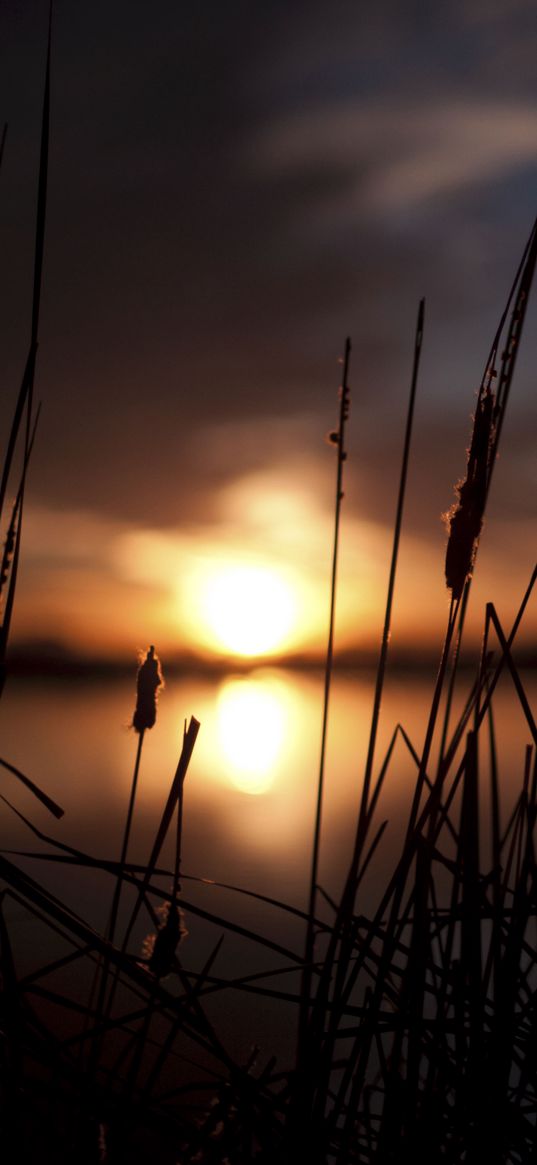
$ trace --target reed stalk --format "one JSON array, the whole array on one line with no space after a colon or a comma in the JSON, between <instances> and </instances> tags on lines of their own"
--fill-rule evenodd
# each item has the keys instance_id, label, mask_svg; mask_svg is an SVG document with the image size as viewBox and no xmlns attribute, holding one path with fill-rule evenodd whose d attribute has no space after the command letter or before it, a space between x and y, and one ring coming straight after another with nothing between
<instances>
[{"instance_id":1,"label":"reed stalk","mask_svg":"<svg viewBox=\"0 0 537 1165\"><path fill-rule=\"evenodd\" d=\"M420 302L389 579L366 762L348 875L339 904L325 895L332 921L316 920L335 617L350 342L346 342L339 426L333 439L338 455L328 634L319 769L307 913L245 888L223 887L282 910L306 931L303 953L184 897L182 859L184 782L200 724L192 717L147 864L128 863L144 737L154 723L160 670L152 647L139 671L133 728L139 734L119 861L105 862L47 836L15 810L40 842L53 848L9 855L69 870L104 871L115 877L108 925L102 936L2 852L0 856L0 953L5 1149L16 1160L39 1142L40 1160L46 1153L37 1134L48 1102L58 1145L54 1161L89 1159L87 1137L74 1155L59 1145L58 1131L77 1095L91 1119L107 1110L111 1129L96 1128L100 1159L130 1159L140 1126L167 1140L165 1160L211 1165L309 1161L307 1165L397 1165L401 1161L502 1165L536 1159L536 1072L535 831L537 808L537 723L512 649L537 578L536 566L509 634L492 603L487 603L479 670L454 728L450 722L471 581L537 258L537 230L534 225L498 327L480 387L466 469L450 518L445 580L451 593L446 632L421 752L416 750L402 724L397 724L375 779L376 749L386 670L425 308ZM23 445L23 465L0 565L0 587L8 590L0 637L0 666L5 660L19 561L26 480L37 420L33 405L45 232L49 135L51 7L42 124L30 342L0 483L0 512L5 503L17 451ZM256 1069L258 1050L237 1060L226 1047L211 1016L216 1000L223 1008L231 991L293 1009L299 1018L295 1067ZM405 835L371 917L357 913L358 893L377 856L387 822L369 833L400 737L413 759L417 773ZM521 784L510 818L502 823L498 753L492 701L500 677L509 675L529 735ZM61 953L19 976L7 902L63 943ZM226 933L279 957L277 968L217 975L215 965ZM220 935L201 967L184 968L176 953L182 907ZM169 914L145 963L128 954L129 940L143 904L155 924L161 903ZM491 869L483 869L479 808L481 745L486 730L489 747ZM87 964L97 966L98 999L86 1006L62 987L61 976ZM184 1087L165 1077L180 1040L190 1042L199 1060ZM58 817L62 809L13 765L0 763ZM124 1044L105 1080L102 1059L103 1042L115 1032ZM175 848L172 873L156 865L175 819ZM121 944L117 942L123 892L135 896ZM69 1034L60 1035L46 1015L69 1016ZM128 1010L113 1007L119 982L129 994ZM316 931L327 947L322 966L315 967ZM438 764L432 764L446 687ZM215 1097L207 1113L195 1107L209 1090ZM157 884L162 874L172 879L171 894ZM495 636L500 658L489 650Z\"/></svg>"},{"instance_id":2,"label":"reed stalk","mask_svg":"<svg viewBox=\"0 0 537 1165\"><path fill-rule=\"evenodd\" d=\"M351 340L347 337L345 347L342 383L340 387L340 409L338 430L330 435L330 439L337 449L337 459L333 546L331 574L329 622L325 669L320 759L308 904L306 933L298 1029L297 1056L297 1070L299 1077L304 1070L303 1058L306 1050L305 1039L309 1013L309 1004L311 989L315 935L315 914L320 846L329 706L333 665L337 575L341 506L343 498L343 470L347 455L345 444L345 429L349 414L350 400L348 380L351 348Z\"/></svg>"},{"instance_id":3,"label":"reed stalk","mask_svg":"<svg viewBox=\"0 0 537 1165\"><path fill-rule=\"evenodd\" d=\"M137 678L137 698L133 721L133 726L138 736L132 781L115 886L106 933L109 949L114 945L122 889L125 878L125 869L132 825L145 731L153 727L155 722L157 693L163 682L158 658L155 654L155 648L151 646L139 668ZM107 993L110 961L109 952L105 955L101 971L95 1013L95 1028L97 1033L102 1025L107 1023L111 1012L119 971L117 966L110 994L107 1001ZM94 1076L102 1049L102 1037L98 1033L92 1041L88 1072L90 1079ZM98 965L91 992L89 1007L100 975Z\"/></svg>"},{"instance_id":4,"label":"reed stalk","mask_svg":"<svg viewBox=\"0 0 537 1165\"><path fill-rule=\"evenodd\" d=\"M537 258L537 221L528 239L491 347L482 378L478 394L476 418L488 397L492 403L491 427L487 448L483 451L485 463L482 468L481 505L481 517L478 524L480 530L485 509L491 486L506 409L515 369ZM447 696L442 737L439 754L439 765L441 765L448 729L471 585L476 546L473 546L467 566L462 594L456 647ZM497 391L494 396L493 389L497 376L498 353L502 336L512 306L510 320L501 358L501 368ZM469 465L473 457L470 449ZM451 518L455 506L447 517Z\"/></svg>"},{"instance_id":5,"label":"reed stalk","mask_svg":"<svg viewBox=\"0 0 537 1165\"><path fill-rule=\"evenodd\" d=\"M383 901L391 902L376 986L372 999L373 1012L379 1006L384 984L394 953L393 936L402 900L404 886L413 861L418 860L416 871L417 886L430 877L430 856L420 869L419 842L421 834L420 809L448 666L449 657L464 588L473 568L499 435L514 365L520 328L522 324L535 264L536 240L534 227L513 286L516 296L510 331L514 328L516 341L503 356L500 400L503 412L497 413L490 388L491 370L479 400L466 480L461 488L458 506L453 512L446 568L448 585L452 591L447 627L406 835L399 884L395 883L392 894ZM336 1035L342 1009L348 1001L357 976L360 961L355 962L345 984L350 955L348 932L344 926L332 997L341 1006L332 1010L327 1034L323 1038L322 1064L313 1121L313 1139L317 1136L323 1119ZM435 832L444 775L442 764L426 805L429 845ZM356 847L342 900L343 918L348 917L347 896L353 895L358 867L357 851L362 847ZM325 1026L320 1020L326 1007L326 987L329 972L325 971L318 997L318 1041ZM495 354L509 305L509 300L492 347ZM527 718L530 714L522 688L516 687ZM355 1097L363 1085L363 1069L355 1083L353 1091ZM334 966L334 939L329 949L328 967ZM509 649L503 640L502 647L507 664L511 664ZM360 1054L362 1064L367 1063L369 1052L367 1047ZM443 747L447 733L447 719L444 720ZM364 816L363 811L359 814L358 835ZM337 1116L332 1119L331 1132L335 1131ZM512 678L517 685L515 668ZM492 429L492 415L496 418ZM322 1148L317 1157L322 1159Z\"/></svg>"},{"instance_id":6,"label":"reed stalk","mask_svg":"<svg viewBox=\"0 0 537 1165\"><path fill-rule=\"evenodd\" d=\"M419 304L414 347L413 364L400 478L394 529L394 533L380 654L377 672L372 717L359 814L354 856L351 865L351 871L357 863L357 858L361 848L361 840L367 822L370 791L388 654L399 549L402 526L412 435L415 403L424 332L425 299L421 299Z\"/></svg>"},{"instance_id":7,"label":"reed stalk","mask_svg":"<svg viewBox=\"0 0 537 1165\"><path fill-rule=\"evenodd\" d=\"M305 975L309 975L307 995L303 988L302 1025L299 1034L299 1086L305 1092L313 1086L321 1096L328 1087L328 1081L326 1077L319 1082L318 1050L325 1021L324 1016L328 1001L329 980L335 969L335 982L332 998L336 1000L341 989L349 956L349 926L355 895L359 864L368 825L367 811L388 651L397 565L410 453L415 401L423 337L425 302L422 298L419 305L414 344L413 363L403 451L385 615L376 683L366 766L353 855L339 908L338 915L326 953L317 996L312 1013L310 1033L306 1036L306 1022L308 1013L311 978L311 956L306 960ZM329 1020L332 1035L327 1038L331 1048L337 1026L334 1009ZM325 1074L333 1056L324 1046L323 1059ZM303 1114L298 1123L306 1121L305 1111L309 1102L302 1099ZM313 933L313 912L310 898L310 928ZM305 1076L309 1084L302 1085L300 1076ZM335 580L333 575L332 595Z\"/></svg>"},{"instance_id":8,"label":"reed stalk","mask_svg":"<svg viewBox=\"0 0 537 1165\"><path fill-rule=\"evenodd\" d=\"M17 501L12 517L16 514L16 532L13 537L13 545L8 594L0 631L0 698L3 693L6 675L6 654L16 587L21 540L25 490L28 466L32 449L37 419L33 415L33 400L35 369L38 345L39 321L45 236L48 170L50 107L51 40L52 36L52 0L50 0L49 9L47 47L41 131L35 243L31 325L29 350L12 422L0 480L0 520L2 516L16 448L25 412L26 416L23 468ZM3 154L7 130L5 124L0 149L0 164Z\"/></svg>"},{"instance_id":9,"label":"reed stalk","mask_svg":"<svg viewBox=\"0 0 537 1165\"><path fill-rule=\"evenodd\" d=\"M125 868L133 816L145 730L141 730L138 737L135 760L121 850L109 918L105 933L106 940L110 948L114 947L116 928L122 889L125 877ZM112 1001L112 995L106 1000L110 965L110 954L108 948L101 963L97 964L88 1006L88 1019L92 1008L93 997L98 984L97 998L95 1008L94 1029L95 1033L91 1046L88 1070L88 1077L92 1080L102 1051L102 1035L99 1030L109 1017ZM120 972L117 968L116 975Z\"/></svg>"}]
</instances>

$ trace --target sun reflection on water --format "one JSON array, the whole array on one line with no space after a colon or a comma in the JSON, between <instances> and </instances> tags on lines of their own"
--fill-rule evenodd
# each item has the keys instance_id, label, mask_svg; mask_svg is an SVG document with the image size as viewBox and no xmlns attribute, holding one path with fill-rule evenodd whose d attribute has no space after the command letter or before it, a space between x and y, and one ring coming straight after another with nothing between
<instances>
[{"instance_id":1,"label":"sun reflection on water","mask_svg":"<svg viewBox=\"0 0 537 1165\"><path fill-rule=\"evenodd\" d=\"M227 775L235 787L250 794L259 794L267 792L274 782L276 765L284 744L289 716L284 686L268 676L245 679L232 679L227 681L218 695L216 717L218 744L226 764Z\"/></svg>"}]
</instances>

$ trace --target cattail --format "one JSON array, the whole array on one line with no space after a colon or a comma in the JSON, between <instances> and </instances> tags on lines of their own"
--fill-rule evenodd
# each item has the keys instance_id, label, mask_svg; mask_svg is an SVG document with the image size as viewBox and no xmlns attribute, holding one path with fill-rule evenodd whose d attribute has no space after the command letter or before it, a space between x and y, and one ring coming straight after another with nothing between
<instances>
[{"instance_id":1,"label":"cattail","mask_svg":"<svg viewBox=\"0 0 537 1165\"><path fill-rule=\"evenodd\" d=\"M466 477L459 482L455 488L459 499L445 516L449 531L445 568L446 584L456 600L460 598L465 584L472 572L483 522L494 443L493 411L495 400L493 393L488 388L479 399L475 415L471 446L469 451Z\"/></svg>"},{"instance_id":2,"label":"cattail","mask_svg":"<svg viewBox=\"0 0 537 1165\"><path fill-rule=\"evenodd\" d=\"M174 904L166 903L159 911L162 919L162 923L157 932L146 937L142 950L143 957L147 960L149 969L158 979L168 975L174 968L177 947L189 933L184 924L184 912Z\"/></svg>"},{"instance_id":3,"label":"cattail","mask_svg":"<svg viewBox=\"0 0 537 1165\"><path fill-rule=\"evenodd\" d=\"M156 719L156 703L158 690L163 684L159 660L155 653L155 647L151 645L137 673L137 697L132 726L139 735L121 853L108 926L108 939L110 944L114 943L126 863L136 795L145 730L153 727ZM118 967L107 1002L106 997L109 969L109 958L105 957L96 1009L98 1028L101 1017L109 1019L118 981ZM102 1035L98 1035L94 1040L91 1058L94 1067L97 1062L102 1039Z\"/></svg>"},{"instance_id":4,"label":"cattail","mask_svg":"<svg viewBox=\"0 0 537 1165\"><path fill-rule=\"evenodd\" d=\"M7 581L15 550L17 526L18 510L18 506L14 508L5 541L0 569L0 594L2 591Z\"/></svg>"},{"instance_id":5,"label":"cattail","mask_svg":"<svg viewBox=\"0 0 537 1165\"><path fill-rule=\"evenodd\" d=\"M132 725L137 733L141 733L154 726L156 718L156 707L158 690L163 684L160 662L156 655L154 646L150 646L145 659L139 669L137 677L137 700Z\"/></svg>"}]
</instances>

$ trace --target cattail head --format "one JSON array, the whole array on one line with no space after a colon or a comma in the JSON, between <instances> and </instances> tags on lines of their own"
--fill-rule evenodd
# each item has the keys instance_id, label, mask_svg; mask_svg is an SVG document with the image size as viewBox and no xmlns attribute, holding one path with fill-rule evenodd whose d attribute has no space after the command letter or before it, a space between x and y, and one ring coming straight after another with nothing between
<instances>
[{"instance_id":1,"label":"cattail head","mask_svg":"<svg viewBox=\"0 0 537 1165\"><path fill-rule=\"evenodd\" d=\"M155 647L151 645L138 671L137 678L137 699L132 724L136 732L141 733L145 730L153 727L156 719L156 707L158 690L163 684L163 680L158 657L155 653Z\"/></svg>"},{"instance_id":2,"label":"cattail head","mask_svg":"<svg viewBox=\"0 0 537 1165\"><path fill-rule=\"evenodd\" d=\"M165 904L156 912L160 915L161 923L157 932L147 936L144 942L142 950L143 957L147 962L148 968L157 978L161 978L170 973L175 968L176 950L178 946L188 934L184 921L184 913L180 908L170 902Z\"/></svg>"},{"instance_id":3,"label":"cattail head","mask_svg":"<svg viewBox=\"0 0 537 1165\"><path fill-rule=\"evenodd\" d=\"M6 536L0 569L0 593L1 593L7 581L14 553L16 532L14 526L10 525Z\"/></svg>"},{"instance_id":4,"label":"cattail head","mask_svg":"<svg viewBox=\"0 0 537 1165\"><path fill-rule=\"evenodd\" d=\"M494 407L494 396L488 388L480 397L476 410L471 444L469 451L466 477L455 486L457 500L444 517L449 529L445 569L447 587L451 590L455 600L460 598L466 581L471 576L482 526L494 447L493 413Z\"/></svg>"},{"instance_id":5,"label":"cattail head","mask_svg":"<svg viewBox=\"0 0 537 1165\"><path fill-rule=\"evenodd\" d=\"M12 563L15 549L20 509L20 502L18 499L13 508L10 523L7 531L0 568L0 594L1 594L7 581Z\"/></svg>"}]
</instances>

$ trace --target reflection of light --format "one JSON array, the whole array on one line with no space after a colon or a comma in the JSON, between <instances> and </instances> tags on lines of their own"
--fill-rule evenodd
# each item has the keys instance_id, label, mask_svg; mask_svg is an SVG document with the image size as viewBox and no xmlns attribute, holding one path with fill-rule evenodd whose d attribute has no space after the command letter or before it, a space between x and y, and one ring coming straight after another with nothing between
<instances>
[{"instance_id":1,"label":"reflection of light","mask_svg":"<svg viewBox=\"0 0 537 1165\"><path fill-rule=\"evenodd\" d=\"M230 776L234 785L243 791L256 794L266 792L272 783L275 765L283 743L286 717L286 712L279 686L267 680L233 680L225 684L218 698L217 713L218 744L230 767Z\"/></svg>"},{"instance_id":2,"label":"reflection of light","mask_svg":"<svg viewBox=\"0 0 537 1165\"><path fill-rule=\"evenodd\" d=\"M289 587L275 571L265 568L246 565L221 567L208 579L202 590L202 606L204 617L222 645L239 654L252 656L276 649L282 645L292 625L295 612L295 605Z\"/></svg>"}]
</instances>

